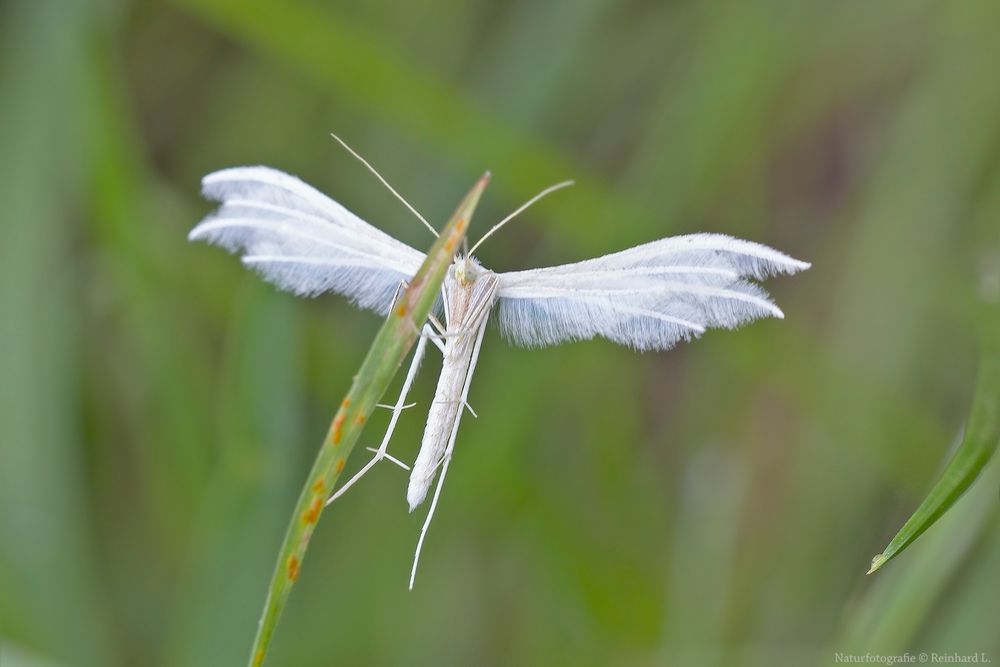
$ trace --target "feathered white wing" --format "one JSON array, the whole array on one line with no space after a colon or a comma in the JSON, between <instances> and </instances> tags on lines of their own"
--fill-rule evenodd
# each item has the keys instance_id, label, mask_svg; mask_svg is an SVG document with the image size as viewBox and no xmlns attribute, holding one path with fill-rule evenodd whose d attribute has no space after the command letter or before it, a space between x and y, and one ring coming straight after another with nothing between
<instances>
[{"instance_id":1,"label":"feathered white wing","mask_svg":"<svg viewBox=\"0 0 1000 667\"><path fill-rule=\"evenodd\" d=\"M341 205L295 177L267 167L240 167L218 171L204 177L201 185L206 198L222 203L220 208L206 218L189 233L189 240L204 240L242 254L242 262L282 289L310 297L325 292L339 292L358 305L385 314L401 281L410 279L418 270L424 258L423 254L366 223Z\"/></svg>"},{"instance_id":2,"label":"feathered white wing","mask_svg":"<svg viewBox=\"0 0 1000 667\"><path fill-rule=\"evenodd\" d=\"M640 350L669 348L679 341L698 336L709 327L732 328L762 316L784 317L781 311L751 279L762 279L778 273L793 273L811 266L766 246L718 234L695 234L659 240L606 256L567 265L500 274L498 322L504 335L517 345L540 346L600 336Z\"/></svg>"}]
</instances>

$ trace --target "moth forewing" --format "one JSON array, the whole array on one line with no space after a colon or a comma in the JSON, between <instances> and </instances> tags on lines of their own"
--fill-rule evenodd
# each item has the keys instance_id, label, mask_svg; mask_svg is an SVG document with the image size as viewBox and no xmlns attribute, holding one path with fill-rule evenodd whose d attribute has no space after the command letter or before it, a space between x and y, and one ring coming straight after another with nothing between
<instances>
[{"instance_id":1,"label":"moth forewing","mask_svg":"<svg viewBox=\"0 0 1000 667\"><path fill-rule=\"evenodd\" d=\"M498 281L496 275L474 264L472 270L478 274L470 277L466 272L472 260L459 260L445 281L444 291L446 323L443 363L433 402L430 408L420 450L411 472L407 493L407 500L411 511L423 501L445 456L449 454L449 445L457 429L465 403L464 394L475 368L476 341L486 324L497 293Z\"/></svg>"}]
</instances>

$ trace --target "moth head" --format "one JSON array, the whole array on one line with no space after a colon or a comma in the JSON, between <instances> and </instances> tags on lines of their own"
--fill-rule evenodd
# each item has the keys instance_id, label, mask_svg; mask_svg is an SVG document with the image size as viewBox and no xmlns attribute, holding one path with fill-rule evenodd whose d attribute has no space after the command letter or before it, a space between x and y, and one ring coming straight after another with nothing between
<instances>
[{"instance_id":1,"label":"moth head","mask_svg":"<svg viewBox=\"0 0 1000 667\"><path fill-rule=\"evenodd\" d=\"M480 265L468 255L456 257L452 270L453 277L460 285L464 287L474 282L479 277L480 269Z\"/></svg>"}]
</instances>

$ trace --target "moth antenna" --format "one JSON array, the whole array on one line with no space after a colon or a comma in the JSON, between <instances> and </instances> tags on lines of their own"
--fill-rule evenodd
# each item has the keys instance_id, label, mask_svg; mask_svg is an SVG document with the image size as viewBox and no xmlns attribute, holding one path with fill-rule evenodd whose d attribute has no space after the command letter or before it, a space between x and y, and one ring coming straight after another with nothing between
<instances>
[{"instance_id":1,"label":"moth antenna","mask_svg":"<svg viewBox=\"0 0 1000 667\"><path fill-rule=\"evenodd\" d=\"M435 237L439 237L438 233L430 223L403 197L398 193L376 169L365 159L350 147L347 143L334 133L330 134L339 144L366 167L399 201L423 223Z\"/></svg>"},{"instance_id":2,"label":"moth antenna","mask_svg":"<svg viewBox=\"0 0 1000 667\"><path fill-rule=\"evenodd\" d=\"M483 242L507 223L526 209L542 198L549 194L558 190L575 184L575 181L567 180L548 187L537 194L522 205L494 226L486 234L485 233L466 255L471 256Z\"/></svg>"}]
</instances>

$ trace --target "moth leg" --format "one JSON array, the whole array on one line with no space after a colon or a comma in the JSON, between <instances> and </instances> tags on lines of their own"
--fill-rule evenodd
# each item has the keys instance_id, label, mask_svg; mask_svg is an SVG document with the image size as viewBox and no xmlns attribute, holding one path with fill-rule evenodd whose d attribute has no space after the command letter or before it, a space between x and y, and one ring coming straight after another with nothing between
<instances>
[{"instance_id":1,"label":"moth leg","mask_svg":"<svg viewBox=\"0 0 1000 667\"><path fill-rule=\"evenodd\" d=\"M441 323L441 321L432 313L430 313L427 318L437 331L438 332L435 338L439 340L445 340L449 338L456 338L473 333L471 330L463 330L451 332L448 331L446 325Z\"/></svg>"},{"instance_id":2,"label":"moth leg","mask_svg":"<svg viewBox=\"0 0 1000 667\"><path fill-rule=\"evenodd\" d=\"M452 401L437 401L434 403L448 404L457 403L461 403L464 408L469 411L469 412L474 418L478 419L478 415L476 412L467 401L456 400Z\"/></svg>"},{"instance_id":3,"label":"moth leg","mask_svg":"<svg viewBox=\"0 0 1000 667\"><path fill-rule=\"evenodd\" d=\"M386 409L392 410L401 409L408 409L413 407L417 404L414 402L399 406L380 403L376 403L376 407Z\"/></svg>"},{"instance_id":4,"label":"moth leg","mask_svg":"<svg viewBox=\"0 0 1000 667\"><path fill-rule=\"evenodd\" d=\"M406 464L397 458L391 455L386 452L382 452L385 459L397 465L406 471L410 471L410 466ZM367 450L373 453L377 453L380 451L378 449L371 447L366 447L366 451Z\"/></svg>"},{"instance_id":5,"label":"moth leg","mask_svg":"<svg viewBox=\"0 0 1000 667\"><path fill-rule=\"evenodd\" d=\"M439 334L443 336L446 332L446 328L440 321L433 313L429 313L428 319L431 323L437 330Z\"/></svg>"},{"instance_id":6,"label":"moth leg","mask_svg":"<svg viewBox=\"0 0 1000 667\"><path fill-rule=\"evenodd\" d=\"M395 405L391 406L392 414L386 432L380 445L369 462L328 498L326 504L328 505L345 493L348 489L370 470L381 460L388 459L408 470L407 466L387 453L388 444L394 431L400 414L407 406L405 401L418 370L426 349L426 343L432 333L429 326L425 325L425 331L421 335L417 343L413 358L402 386L399 396Z\"/></svg>"},{"instance_id":7,"label":"moth leg","mask_svg":"<svg viewBox=\"0 0 1000 667\"><path fill-rule=\"evenodd\" d=\"M442 353L444 353L444 345L442 341L446 335L446 331L437 318L432 313L428 315L430 321L437 329L438 333L434 333L433 329L426 325L422 330L417 329L415 324L412 325L420 336L429 338ZM397 286L390 304L388 312L391 314L395 308L402 291L409 287L409 283L405 280L401 280Z\"/></svg>"},{"instance_id":8,"label":"moth leg","mask_svg":"<svg viewBox=\"0 0 1000 667\"><path fill-rule=\"evenodd\" d=\"M417 331L422 338L430 339L438 349L444 354L445 350L444 341L446 338L451 336L451 334L443 333L434 333L433 329L428 325L425 325L422 331Z\"/></svg>"},{"instance_id":9,"label":"moth leg","mask_svg":"<svg viewBox=\"0 0 1000 667\"><path fill-rule=\"evenodd\" d=\"M444 455L442 468L435 489L427 515L421 529L413 560L409 585L409 590L413 589L415 577L420 555L426 534L435 511L445 477L447 473L451 457L450 452Z\"/></svg>"},{"instance_id":10,"label":"moth leg","mask_svg":"<svg viewBox=\"0 0 1000 667\"><path fill-rule=\"evenodd\" d=\"M445 353L445 347L443 341L446 335L446 329L440 322L432 312L428 317L428 318L432 325L436 328L438 333L430 336L432 341L444 356ZM429 327L425 324L425 330Z\"/></svg>"},{"instance_id":11,"label":"moth leg","mask_svg":"<svg viewBox=\"0 0 1000 667\"><path fill-rule=\"evenodd\" d=\"M440 462L441 470L427 515L421 529L413 560L409 584L409 590L413 589L417 569L424 540L435 511L440 494L448 469L453 452L459 424L461 420L459 415L453 426L448 445ZM473 351L468 373L465 380L461 395L461 402L467 405L466 401L471 383L471 378L477 363L485 328L485 324L480 327Z\"/></svg>"},{"instance_id":12,"label":"moth leg","mask_svg":"<svg viewBox=\"0 0 1000 667\"><path fill-rule=\"evenodd\" d=\"M397 286L392 298L389 307L388 312L390 315L395 308L398 300L402 291L409 287L409 283L405 280L401 280Z\"/></svg>"}]
</instances>

